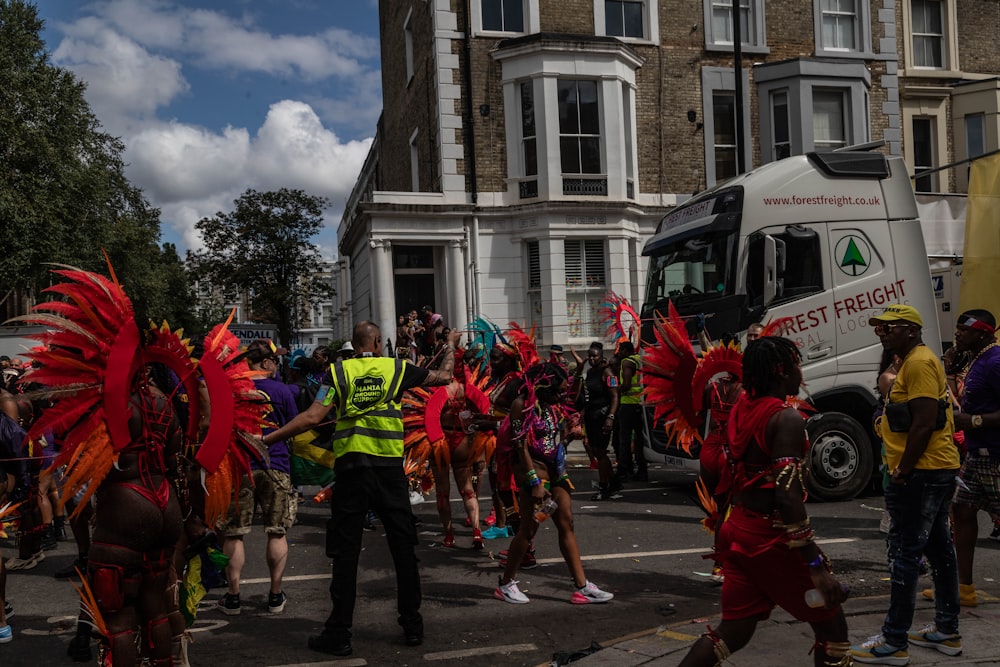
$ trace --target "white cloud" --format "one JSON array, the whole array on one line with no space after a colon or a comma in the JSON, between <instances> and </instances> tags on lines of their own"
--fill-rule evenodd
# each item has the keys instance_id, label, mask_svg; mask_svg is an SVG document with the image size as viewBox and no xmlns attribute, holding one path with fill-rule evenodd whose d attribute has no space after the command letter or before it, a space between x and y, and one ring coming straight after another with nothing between
<instances>
[{"instance_id":1,"label":"white cloud","mask_svg":"<svg viewBox=\"0 0 1000 667\"><path fill-rule=\"evenodd\" d=\"M332 207L327 211L326 222L329 230L335 230L345 201L351 190L370 147L372 139L342 142L334 132L324 127L313 109L303 102L285 100L272 105L262 126L253 140L246 129L229 127L221 134L177 122L149 127L127 141L127 173L132 182L143 189L152 203L161 208L164 221L181 240L181 250L202 247L194 226L197 221L221 211L231 211L233 201L249 188L265 191L283 188L301 189L310 194L330 198ZM325 256L335 255L335 238L328 232L318 241Z\"/></svg>"},{"instance_id":2,"label":"white cloud","mask_svg":"<svg viewBox=\"0 0 1000 667\"><path fill-rule=\"evenodd\" d=\"M227 127L221 135L199 128L174 122L163 126L152 126L127 139L126 159L129 164L129 178L157 202L166 203L207 198L216 192L234 187L246 173L251 151L249 134L246 129Z\"/></svg>"},{"instance_id":3,"label":"white cloud","mask_svg":"<svg viewBox=\"0 0 1000 667\"><path fill-rule=\"evenodd\" d=\"M332 127L352 136L372 135L381 105L378 39L331 25L303 25L304 34L269 33L266 11L287 11L279 2L266 6L252 2L229 5L226 13L193 7L170 0L103 0L83 6L86 17L56 24L63 37L53 54L53 62L74 72L87 86L87 100L107 131L125 141L128 177L161 212L165 240L177 241L180 252L202 246L194 225L199 219L232 209L233 203L246 189L269 190L287 187L330 198L332 205L326 216L327 227L316 240L325 257L336 255L336 229L344 205L371 145L371 139L344 141ZM246 81L247 96L241 100L216 98L217 108L199 94L199 87L218 79ZM263 109L251 108L261 102L270 105L262 122ZM168 105L175 117L157 117ZM230 119L229 105L244 114ZM211 110L210 120L201 114Z\"/></svg>"},{"instance_id":4,"label":"white cloud","mask_svg":"<svg viewBox=\"0 0 1000 667\"><path fill-rule=\"evenodd\" d=\"M95 113L110 132L114 133L130 120L148 116L190 88L181 73L180 62L150 53L132 40L117 33L96 19L86 18L66 28L66 36L53 54L54 62L71 70L87 84L86 97Z\"/></svg>"},{"instance_id":5,"label":"white cloud","mask_svg":"<svg viewBox=\"0 0 1000 667\"><path fill-rule=\"evenodd\" d=\"M315 194L321 194L336 200L349 194L371 144L371 139L342 143L334 133L323 126L315 112L309 105L301 102L285 100L271 106L267 117L258 134L255 150L258 159L254 159L252 169L259 182L272 189L290 184Z\"/></svg>"},{"instance_id":6,"label":"white cloud","mask_svg":"<svg viewBox=\"0 0 1000 667\"><path fill-rule=\"evenodd\" d=\"M216 11L195 8L159 0L116 0L95 5L95 12L117 31L147 48L181 52L207 67L240 72L257 72L280 76L295 75L313 82L330 76L350 77L369 69L360 61L378 59L379 45L377 39L332 26L313 34L270 34L259 18L251 14L233 16Z\"/></svg>"}]
</instances>

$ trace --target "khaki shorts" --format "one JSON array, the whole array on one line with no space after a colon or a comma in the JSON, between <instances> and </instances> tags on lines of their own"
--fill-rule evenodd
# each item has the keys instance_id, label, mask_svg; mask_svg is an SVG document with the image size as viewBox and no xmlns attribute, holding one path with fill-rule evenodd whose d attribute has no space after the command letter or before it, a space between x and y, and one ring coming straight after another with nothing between
<instances>
[{"instance_id":1,"label":"khaki shorts","mask_svg":"<svg viewBox=\"0 0 1000 667\"><path fill-rule=\"evenodd\" d=\"M218 530L226 537L236 537L245 535L250 533L256 506L260 505L266 534L271 535L284 535L293 524L296 507L291 498L290 474L271 470L254 470L252 473L253 485L246 474L241 478L238 505L231 505L227 518L218 524Z\"/></svg>"}]
</instances>

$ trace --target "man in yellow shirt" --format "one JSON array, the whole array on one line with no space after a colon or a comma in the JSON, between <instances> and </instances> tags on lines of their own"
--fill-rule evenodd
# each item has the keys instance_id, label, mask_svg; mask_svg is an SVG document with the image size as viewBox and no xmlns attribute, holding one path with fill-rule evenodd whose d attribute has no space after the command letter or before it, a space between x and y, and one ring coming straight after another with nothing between
<instances>
[{"instance_id":1,"label":"man in yellow shirt","mask_svg":"<svg viewBox=\"0 0 1000 667\"><path fill-rule=\"evenodd\" d=\"M948 509L955 490L955 478L960 465L958 452L953 441L954 424L944 370L937 356L923 344L921 337L922 317L912 305L889 305L870 322L884 347L904 360L888 395L884 414L875 427L885 443L891 481L885 492L886 507L890 515L891 525L887 540L891 583L890 605L880 633L851 650L854 662L870 664L905 665L909 663L908 644L932 648L947 655L958 655L961 651L961 638L958 632L959 593L956 556L949 526ZM921 553L926 555L932 566L935 600L935 622L917 632L911 632Z\"/></svg>"}]
</instances>

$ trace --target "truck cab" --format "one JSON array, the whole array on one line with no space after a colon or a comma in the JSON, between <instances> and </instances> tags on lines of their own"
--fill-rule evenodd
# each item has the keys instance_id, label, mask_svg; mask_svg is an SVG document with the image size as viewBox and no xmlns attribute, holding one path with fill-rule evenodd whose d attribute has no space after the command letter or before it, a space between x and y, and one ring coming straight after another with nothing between
<instances>
[{"instance_id":1,"label":"truck cab","mask_svg":"<svg viewBox=\"0 0 1000 667\"><path fill-rule=\"evenodd\" d=\"M940 347L935 301L915 199L903 159L870 152L848 150L795 156L767 164L695 196L666 215L642 251L650 260L642 315L644 344L651 344L654 313L666 313L668 299L684 318L704 314L707 334L715 340L742 335L750 324L790 317L786 333L800 348L805 385L802 393L818 410L807 425L811 441L809 491L820 500L851 499L866 487L881 459L871 424L878 397L875 388L882 347L867 321L888 303L908 303L924 314L923 340L935 349ZM697 450L690 457L665 441L663 426L650 423L653 410L649 410L646 460L697 469Z\"/></svg>"}]
</instances>

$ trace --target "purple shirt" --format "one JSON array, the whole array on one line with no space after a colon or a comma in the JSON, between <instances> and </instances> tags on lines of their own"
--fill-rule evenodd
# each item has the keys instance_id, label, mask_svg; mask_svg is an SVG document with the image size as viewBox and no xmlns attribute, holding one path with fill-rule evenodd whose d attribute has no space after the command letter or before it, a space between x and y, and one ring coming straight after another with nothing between
<instances>
[{"instance_id":1,"label":"purple shirt","mask_svg":"<svg viewBox=\"0 0 1000 667\"><path fill-rule=\"evenodd\" d=\"M257 390L265 394L272 407L271 411L265 416L265 420L274 424L278 427L285 425L299 413L292 392L287 385L277 380L266 378L253 380ZM288 443L283 440L272 443L268 448L270 463L266 468L273 470L290 474L290 449ZM258 470L265 469L264 465L253 459L251 467ZM263 435L272 432L277 428L271 427L263 428Z\"/></svg>"},{"instance_id":2,"label":"purple shirt","mask_svg":"<svg viewBox=\"0 0 1000 667\"><path fill-rule=\"evenodd\" d=\"M961 403L963 412L972 415L980 415L1000 410L1000 347L994 347L983 352L974 362L967 373ZM971 428L964 431L966 446L969 451L984 448L989 449L991 457L1000 458L1000 429L987 427Z\"/></svg>"}]
</instances>

